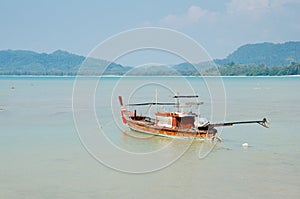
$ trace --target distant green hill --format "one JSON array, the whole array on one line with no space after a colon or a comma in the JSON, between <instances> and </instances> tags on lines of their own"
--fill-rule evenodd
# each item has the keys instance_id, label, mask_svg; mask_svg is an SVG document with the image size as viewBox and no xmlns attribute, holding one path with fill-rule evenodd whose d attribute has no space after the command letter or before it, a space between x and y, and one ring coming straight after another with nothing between
<instances>
[{"instance_id":1,"label":"distant green hill","mask_svg":"<svg viewBox=\"0 0 300 199\"><path fill-rule=\"evenodd\" d=\"M4 50L0 52L0 75L76 75L80 66L85 59L85 64L88 65L87 70L81 71L82 75L93 75L102 74L107 65L108 66L104 73L107 75L120 75L129 70L129 67L124 67L118 64L109 62L104 60L96 59L91 58L87 59L83 56L76 55L62 50L58 50L50 54L44 53L37 53L32 51L20 50Z\"/></svg>"},{"instance_id":2,"label":"distant green hill","mask_svg":"<svg viewBox=\"0 0 300 199\"><path fill-rule=\"evenodd\" d=\"M50 54L42 53L37 53L32 51L18 50L8 50L4 51L0 51L0 73L3 74L38 74L45 75L71 73L76 71L79 67L79 66L85 58L82 56L75 55L64 51L58 50Z\"/></svg>"},{"instance_id":3,"label":"distant green hill","mask_svg":"<svg viewBox=\"0 0 300 199\"><path fill-rule=\"evenodd\" d=\"M282 44L266 43L250 44L244 45L240 47L235 51L224 59L216 59L215 62L219 65L223 65L228 64L232 62L237 64L254 65L278 66L285 66L289 65L293 62L300 62L300 42L287 42Z\"/></svg>"}]
</instances>

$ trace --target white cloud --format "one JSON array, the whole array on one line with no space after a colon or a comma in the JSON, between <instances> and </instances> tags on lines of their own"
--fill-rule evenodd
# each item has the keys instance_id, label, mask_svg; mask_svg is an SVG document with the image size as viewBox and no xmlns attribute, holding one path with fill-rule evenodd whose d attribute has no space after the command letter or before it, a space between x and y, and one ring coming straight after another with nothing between
<instances>
[{"instance_id":1,"label":"white cloud","mask_svg":"<svg viewBox=\"0 0 300 199\"><path fill-rule=\"evenodd\" d=\"M209 12L208 11L196 6L191 6L188 10L186 16L187 20L193 23L197 23L200 19L205 17L209 15Z\"/></svg>"},{"instance_id":2,"label":"white cloud","mask_svg":"<svg viewBox=\"0 0 300 199\"><path fill-rule=\"evenodd\" d=\"M184 14L180 15L174 15L172 14L168 15L161 20L160 22L162 25L173 26L180 26L180 27L194 24L198 23L201 21L210 21L214 20L217 14L213 12L200 8L202 7L194 6L190 6L189 8Z\"/></svg>"},{"instance_id":3,"label":"white cloud","mask_svg":"<svg viewBox=\"0 0 300 199\"><path fill-rule=\"evenodd\" d=\"M255 17L268 13L270 10L270 0L232 0L227 6L227 12L230 14L236 14L249 15Z\"/></svg>"},{"instance_id":4,"label":"white cloud","mask_svg":"<svg viewBox=\"0 0 300 199\"><path fill-rule=\"evenodd\" d=\"M256 19L271 13L276 13L285 11L286 6L290 6L294 4L299 4L300 2L299 0L231 0L227 5L227 13L233 15L243 15L252 18L256 18Z\"/></svg>"},{"instance_id":5,"label":"white cloud","mask_svg":"<svg viewBox=\"0 0 300 199\"><path fill-rule=\"evenodd\" d=\"M294 4L298 3L299 4L300 3L299 0L271 0L272 2L272 4L281 5L282 6L286 4L291 4L296 3Z\"/></svg>"},{"instance_id":6,"label":"white cloud","mask_svg":"<svg viewBox=\"0 0 300 199\"><path fill-rule=\"evenodd\" d=\"M271 3L271 8L274 10L282 11L286 8L284 7L295 4L300 4L300 1L298 0L272 0Z\"/></svg>"}]
</instances>

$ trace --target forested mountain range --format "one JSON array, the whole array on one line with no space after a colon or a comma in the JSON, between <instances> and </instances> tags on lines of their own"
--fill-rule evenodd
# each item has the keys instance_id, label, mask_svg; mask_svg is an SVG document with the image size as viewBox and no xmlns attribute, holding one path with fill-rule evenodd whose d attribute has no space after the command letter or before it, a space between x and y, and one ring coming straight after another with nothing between
<instances>
[{"instance_id":1,"label":"forested mountain range","mask_svg":"<svg viewBox=\"0 0 300 199\"><path fill-rule=\"evenodd\" d=\"M188 76L193 75L201 75L198 73L209 75L217 75L219 72L210 67L210 63L181 63L171 66L145 66L140 68L136 68L128 66L123 66L116 63L111 63L105 60L90 58L70 53L65 51L59 50L49 54L45 53L40 53L24 50L2 50L0 53L0 75L76 75L83 61L88 67L78 73L81 75L123 75L126 73L129 75L184 75ZM264 43L243 45L224 59L217 59L213 61L218 65L218 69L221 75L291 75L300 74L299 64L300 62L300 42L287 42L282 44Z\"/></svg>"},{"instance_id":2,"label":"forested mountain range","mask_svg":"<svg viewBox=\"0 0 300 199\"><path fill-rule=\"evenodd\" d=\"M276 44L270 43L264 42L266 43L250 44L244 45L238 48L237 50L230 54L224 59L216 59L215 62L220 65L224 65L233 62L237 64L255 65L278 66L285 66L289 65L293 62L300 62L300 42L289 42Z\"/></svg>"}]
</instances>

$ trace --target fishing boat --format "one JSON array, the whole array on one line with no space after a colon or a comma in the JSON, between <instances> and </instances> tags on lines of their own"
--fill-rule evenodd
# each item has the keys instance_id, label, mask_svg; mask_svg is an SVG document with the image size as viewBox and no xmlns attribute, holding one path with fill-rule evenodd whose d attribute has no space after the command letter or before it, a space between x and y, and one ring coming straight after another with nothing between
<instances>
[{"instance_id":1,"label":"fishing boat","mask_svg":"<svg viewBox=\"0 0 300 199\"><path fill-rule=\"evenodd\" d=\"M211 123L205 118L199 116L201 115L192 111L192 106L198 106L203 104L203 102L192 102L180 103L180 99L187 98L198 98L198 95L176 95L172 97L177 100L175 103L171 102L154 102L132 103L125 105L124 106L122 96L119 96L119 100L121 109L121 114L122 122L126 125L132 130L138 132L157 136L161 136L175 138L193 139L202 140L223 141L218 135L216 127L227 126L232 126L236 124L243 124L256 123L268 128L266 117L261 120L247 121L230 122L216 123ZM131 112L130 107L147 106L171 106L175 109L172 111L168 111L160 110L155 112L155 116L152 117L141 114L138 114L135 107Z\"/></svg>"}]
</instances>

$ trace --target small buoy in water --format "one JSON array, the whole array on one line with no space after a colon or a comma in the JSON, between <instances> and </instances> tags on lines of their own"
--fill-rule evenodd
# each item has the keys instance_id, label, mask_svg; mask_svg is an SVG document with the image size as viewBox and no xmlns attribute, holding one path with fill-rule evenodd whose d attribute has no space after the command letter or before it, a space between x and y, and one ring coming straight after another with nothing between
<instances>
[{"instance_id":1,"label":"small buoy in water","mask_svg":"<svg viewBox=\"0 0 300 199\"><path fill-rule=\"evenodd\" d=\"M242 146L246 148L248 147L248 143L243 143Z\"/></svg>"},{"instance_id":2,"label":"small buoy in water","mask_svg":"<svg viewBox=\"0 0 300 199\"><path fill-rule=\"evenodd\" d=\"M13 86L10 88L13 90L16 88Z\"/></svg>"}]
</instances>

